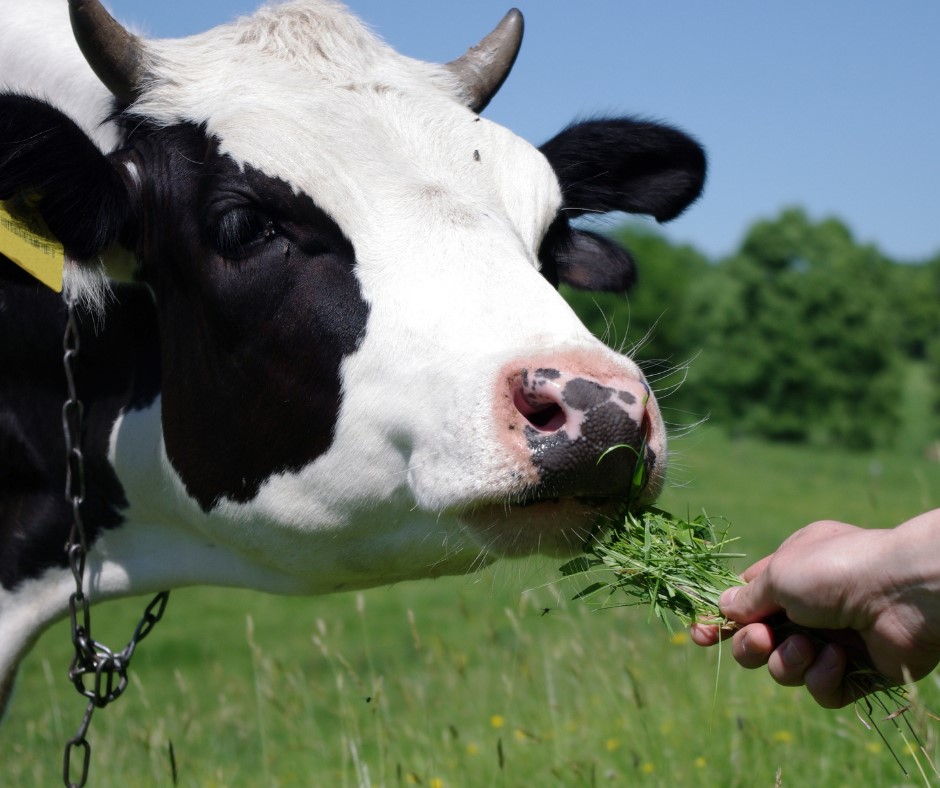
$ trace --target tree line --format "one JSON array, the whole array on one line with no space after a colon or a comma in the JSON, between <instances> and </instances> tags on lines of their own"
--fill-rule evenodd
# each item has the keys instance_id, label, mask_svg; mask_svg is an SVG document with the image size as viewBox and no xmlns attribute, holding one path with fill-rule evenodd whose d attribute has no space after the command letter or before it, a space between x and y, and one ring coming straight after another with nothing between
<instances>
[{"instance_id":1,"label":"tree line","mask_svg":"<svg viewBox=\"0 0 940 788\"><path fill-rule=\"evenodd\" d=\"M871 245L857 243L844 223L834 217L815 222L800 208L789 208L775 218L754 223L736 252L725 259L711 260L691 246L673 244L660 235L629 225L612 234L636 257L640 281L628 297L564 290L565 295L589 328L616 348L631 351L658 390L667 421L682 424L708 418L734 432L774 440L867 449L892 445L918 379L926 398L922 436L926 446L940 434L940 255L919 264L898 263Z\"/></svg>"}]
</instances>

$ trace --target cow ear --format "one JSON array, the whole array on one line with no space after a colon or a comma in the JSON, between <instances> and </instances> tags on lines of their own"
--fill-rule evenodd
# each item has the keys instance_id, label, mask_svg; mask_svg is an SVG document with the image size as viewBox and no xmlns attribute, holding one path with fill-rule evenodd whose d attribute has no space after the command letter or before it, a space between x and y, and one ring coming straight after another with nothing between
<instances>
[{"instance_id":1,"label":"cow ear","mask_svg":"<svg viewBox=\"0 0 940 788\"><path fill-rule=\"evenodd\" d=\"M132 213L131 201L122 179L106 156L72 119L46 103L27 96L0 94L0 201L24 193L37 196L39 209L48 227L64 247L69 257L78 260L89 260L111 245L121 233Z\"/></svg>"},{"instance_id":2,"label":"cow ear","mask_svg":"<svg viewBox=\"0 0 940 788\"><path fill-rule=\"evenodd\" d=\"M615 242L595 233L580 230L572 232L568 244L555 255L559 281L580 289L595 291L624 292L632 288L637 278L635 261L628 250Z\"/></svg>"},{"instance_id":3,"label":"cow ear","mask_svg":"<svg viewBox=\"0 0 940 788\"><path fill-rule=\"evenodd\" d=\"M571 228L566 218L561 215L553 224L546 236L539 251L542 274L555 286L562 282L578 289L595 291L626 292L636 283L636 264L629 251L616 242L596 233Z\"/></svg>"},{"instance_id":4,"label":"cow ear","mask_svg":"<svg viewBox=\"0 0 940 788\"><path fill-rule=\"evenodd\" d=\"M657 221L664 222L677 217L701 194L706 175L706 157L703 148L693 139L679 130L662 124L625 118L588 121L571 126L541 146L540 150L552 165L562 189L565 215L572 217L587 213L604 213L616 211L653 216Z\"/></svg>"}]
</instances>

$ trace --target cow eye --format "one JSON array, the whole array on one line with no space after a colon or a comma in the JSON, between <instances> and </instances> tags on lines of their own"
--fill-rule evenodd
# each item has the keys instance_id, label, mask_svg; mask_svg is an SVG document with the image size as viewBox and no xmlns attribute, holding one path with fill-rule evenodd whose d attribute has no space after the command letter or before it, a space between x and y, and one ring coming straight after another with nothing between
<instances>
[{"instance_id":1,"label":"cow eye","mask_svg":"<svg viewBox=\"0 0 940 788\"><path fill-rule=\"evenodd\" d=\"M219 220L215 235L215 246L220 255L228 259L240 259L250 253L255 246L273 238L278 234L277 224L269 217L253 208L239 207L225 212Z\"/></svg>"}]
</instances>

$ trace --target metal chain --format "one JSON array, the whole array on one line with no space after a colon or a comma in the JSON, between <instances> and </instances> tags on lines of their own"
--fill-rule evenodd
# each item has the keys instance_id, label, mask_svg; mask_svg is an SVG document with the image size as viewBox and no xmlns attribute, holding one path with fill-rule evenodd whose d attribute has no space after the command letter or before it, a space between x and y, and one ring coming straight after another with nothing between
<instances>
[{"instance_id":1,"label":"metal chain","mask_svg":"<svg viewBox=\"0 0 940 788\"><path fill-rule=\"evenodd\" d=\"M91 752L86 736L95 709L106 706L122 694L128 683L127 671L138 642L145 638L164 614L170 591L159 592L148 605L127 646L117 654L91 637L90 603L83 589L87 544L81 509L85 496L85 467L81 444L84 409L78 397L75 382L75 365L80 349L80 339L74 300L68 299L67 304L67 319L63 342L63 364L67 386L67 397L62 410L62 422L66 452L66 470L65 497L72 511L72 524L66 548L69 566L75 579L76 589L69 599L71 637L75 652L69 668L69 678L78 692L89 700L83 719L75 736L66 743L64 754L63 777L66 786L82 787L87 783ZM77 783L71 780L72 760L77 750L81 756L81 772ZM86 687L85 676L93 677L91 685Z\"/></svg>"}]
</instances>

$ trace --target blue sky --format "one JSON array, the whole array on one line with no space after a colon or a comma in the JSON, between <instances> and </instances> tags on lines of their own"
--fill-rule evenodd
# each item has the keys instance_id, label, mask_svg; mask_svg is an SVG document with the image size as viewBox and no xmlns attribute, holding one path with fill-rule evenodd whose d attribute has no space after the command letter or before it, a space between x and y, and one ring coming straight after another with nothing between
<instances>
[{"instance_id":1,"label":"blue sky","mask_svg":"<svg viewBox=\"0 0 940 788\"><path fill-rule=\"evenodd\" d=\"M894 258L916 261L940 252L940 3L930 0L883 3L872 0L790 0L780 3L685 0L515 0L526 18L526 35L517 66L485 114L536 144L552 136L572 120L599 114L634 114L669 121L694 134L710 152L710 176L703 199L665 229L672 239L691 243L713 257L733 252L751 221L775 215L784 205L803 204L814 218L836 215L845 220L860 241L873 242ZM475 0L461 4L428 0L348 0L348 6L400 52L426 60L449 61L486 34L512 4L512 0ZM158 37L196 33L254 9L259 0L108 0L116 17Z\"/></svg>"}]
</instances>

